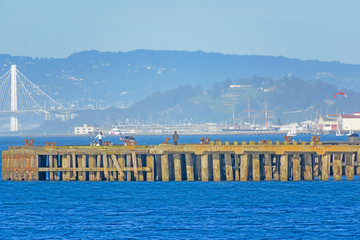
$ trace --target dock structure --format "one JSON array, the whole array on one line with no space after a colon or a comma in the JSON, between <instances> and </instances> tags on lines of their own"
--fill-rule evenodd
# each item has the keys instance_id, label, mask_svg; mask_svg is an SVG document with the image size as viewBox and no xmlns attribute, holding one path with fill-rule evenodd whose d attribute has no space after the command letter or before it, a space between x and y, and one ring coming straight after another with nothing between
<instances>
[{"instance_id":1,"label":"dock structure","mask_svg":"<svg viewBox=\"0 0 360 240\"><path fill-rule=\"evenodd\" d=\"M359 175L360 146L358 140L349 142L321 142L315 138L310 142L297 142L286 138L284 142L277 141L223 142L219 140L203 142L199 144L185 144L173 145L166 142L158 145L139 145L133 144L125 146L121 145L93 146L58 146L54 143L45 143L45 147L33 145L34 141L25 140L26 146L12 146L2 152L2 180L7 181L147 181L285 181L308 181L317 180L326 181L330 178L336 181L343 180L353 180L355 175Z\"/></svg>"}]
</instances>

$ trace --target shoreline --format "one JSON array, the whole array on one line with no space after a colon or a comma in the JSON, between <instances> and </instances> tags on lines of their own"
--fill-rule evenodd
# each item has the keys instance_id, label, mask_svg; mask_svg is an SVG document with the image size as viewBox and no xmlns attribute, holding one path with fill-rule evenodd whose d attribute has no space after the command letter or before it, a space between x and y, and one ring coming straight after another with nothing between
<instances>
[{"instance_id":1,"label":"shoreline","mask_svg":"<svg viewBox=\"0 0 360 240\"><path fill-rule=\"evenodd\" d=\"M287 136L287 132L257 132L243 131L240 131L236 132L193 132L189 133L179 132L179 135L188 136L193 136L202 135L206 136L223 135L242 135L246 136L253 135L280 135ZM0 137L90 137L95 135L96 134L89 135L91 134L3 134L5 135L0 134ZM173 133L131 133L133 134L116 135L104 134L104 136L111 137L131 136L172 136ZM296 136L312 135L318 135L313 133L307 132L300 132L296 134L298 135ZM329 134L320 134L323 135L331 135Z\"/></svg>"}]
</instances>

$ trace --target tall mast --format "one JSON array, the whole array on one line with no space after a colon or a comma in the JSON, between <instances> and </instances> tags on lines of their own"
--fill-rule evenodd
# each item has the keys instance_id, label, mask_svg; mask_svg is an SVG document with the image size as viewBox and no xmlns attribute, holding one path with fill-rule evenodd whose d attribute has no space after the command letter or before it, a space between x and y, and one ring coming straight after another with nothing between
<instances>
[{"instance_id":1,"label":"tall mast","mask_svg":"<svg viewBox=\"0 0 360 240\"><path fill-rule=\"evenodd\" d=\"M235 117L234 104L235 103L232 104L233 110L233 128L235 129L236 128Z\"/></svg>"},{"instance_id":2,"label":"tall mast","mask_svg":"<svg viewBox=\"0 0 360 240\"><path fill-rule=\"evenodd\" d=\"M267 107L267 102L265 98L265 129L267 129L268 116Z\"/></svg>"},{"instance_id":3,"label":"tall mast","mask_svg":"<svg viewBox=\"0 0 360 240\"><path fill-rule=\"evenodd\" d=\"M250 104L250 100L248 100L248 114L249 124L249 128L251 128L251 115Z\"/></svg>"}]
</instances>

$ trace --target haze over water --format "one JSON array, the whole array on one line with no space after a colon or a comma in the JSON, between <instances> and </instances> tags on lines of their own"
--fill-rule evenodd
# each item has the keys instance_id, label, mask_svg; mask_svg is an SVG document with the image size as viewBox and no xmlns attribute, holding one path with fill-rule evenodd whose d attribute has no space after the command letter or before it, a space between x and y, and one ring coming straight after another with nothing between
<instances>
[{"instance_id":1,"label":"haze over water","mask_svg":"<svg viewBox=\"0 0 360 240\"><path fill-rule=\"evenodd\" d=\"M171 238L180 239L273 239L277 238L286 239L292 238L301 239L356 239L360 234L358 223L360 211L360 197L359 178L353 181L327 182L316 181L308 182L303 181L299 182L182 182L10 182L0 181L0 235L2 239L165 239ZM39 145L50 140L56 142L60 145L79 144L88 145L89 137L37 137L34 143ZM212 139L245 141L266 139L281 140L282 136L211 136ZM24 138L20 137L1 138L0 143L1 150L7 149L8 145L23 145ZM140 136L136 139L142 144L157 144L163 141L164 136ZM197 143L201 136L180 136L181 143ZM322 136L324 141L336 136ZM307 142L307 136L296 136ZM346 140L345 136L335 139ZM115 143L119 138L111 138Z\"/></svg>"}]
</instances>

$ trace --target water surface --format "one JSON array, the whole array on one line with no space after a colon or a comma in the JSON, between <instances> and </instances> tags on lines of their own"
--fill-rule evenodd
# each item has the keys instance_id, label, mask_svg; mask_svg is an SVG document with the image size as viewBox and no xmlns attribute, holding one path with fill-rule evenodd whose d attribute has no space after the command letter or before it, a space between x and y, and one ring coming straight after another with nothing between
<instances>
[{"instance_id":1,"label":"water surface","mask_svg":"<svg viewBox=\"0 0 360 240\"><path fill-rule=\"evenodd\" d=\"M318 181L308 182L206 182L44 182L10 182L0 181L0 239L174 239L359 239L360 231L358 224L360 217L360 182L358 177L355 181L325 182ZM51 141L55 141L62 145L77 144L88 145L88 137L63 137L61 138L35 138L35 144ZM0 138L0 149L6 149L10 145L23 145L23 138ZM144 144L156 144L163 141L164 137L147 137L136 138ZM180 136L180 140L197 143L199 136ZM217 136L222 139L232 141L244 141L235 136ZM257 136L259 140L271 138L276 141L274 136ZM248 140L253 137L243 137Z\"/></svg>"}]
</instances>

